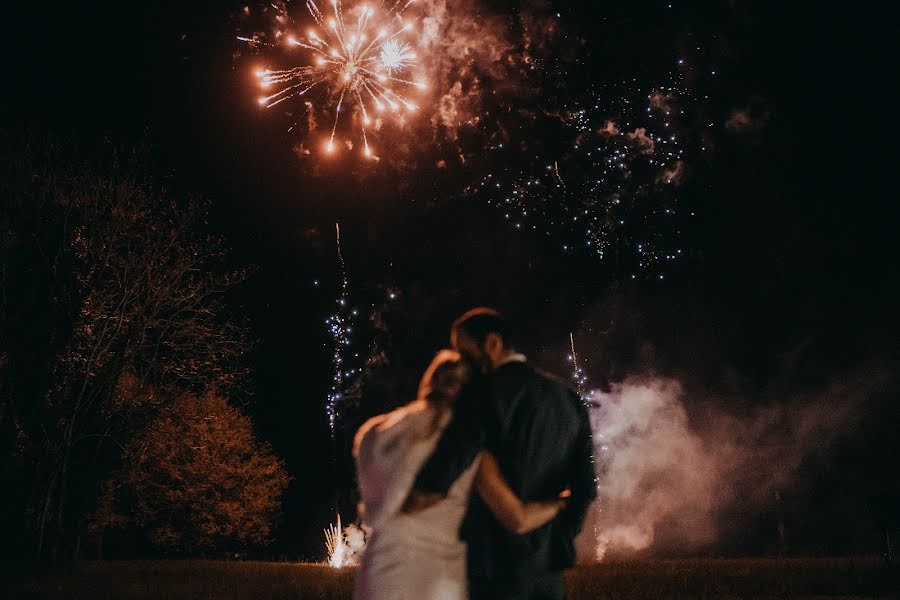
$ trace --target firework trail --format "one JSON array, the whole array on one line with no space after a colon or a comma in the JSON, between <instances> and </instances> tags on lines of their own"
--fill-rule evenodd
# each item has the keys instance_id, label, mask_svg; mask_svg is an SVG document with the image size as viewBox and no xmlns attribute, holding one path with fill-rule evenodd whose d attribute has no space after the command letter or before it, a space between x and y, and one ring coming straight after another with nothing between
<instances>
[{"instance_id":1,"label":"firework trail","mask_svg":"<svg viewBox=\"0 0 900 600\"><path fill-rule=\"evenodd\" d=\"M326 410L332 437L335 436L339 407L344 399L348 381L357 373L356 369L349 368L345 359L344 354L351 344L350 336L353 331L353 324L358 316L358 310L351 307L349 299L349 281L341 243L340 226L338 222L335 225L337 254L340 266L341 276L341 290L336 302L337 306L337 312L326 319L326 324L333 341L333 353L332 357L333 367L332 387L327 399Z\"/></svg>"},{"instance_id":2,"label":"firework trail","mask_svg":"<svg viewBox=\"0 0 900 600\"><path fill-rule=\"evenodd\" d=\"M576 351L573 332L570 332L570 354L567 359L572 363L572 379L580 396L584 396L588 382L586 374L579 364Z\"/></svg>"},{"instance_id":3,"label":"firework trail","mask_svg":"<svg viewBox=\"0 0 900 600\"><path fill-rule=\"evenodd\" d=\"M361 139L363 156L377 159L369 142L370 126L380 127L385 114L392 114L398 119L420 107L411 99L410 93L426 88L426 83L413 72L416 66L416 25L404 17L404 13L414 0L399 0L387 9L360 4L345 10L340 0L330 0L328 8L323 9L313 0L306 0L306 9L313 23L301 33L300 26L288 13L287 4L271 5L276 11L274 42L267 41L261 36L238 36L238 40L255 47L269 47L284 51L286 58L298 66L258 69L255 73L261 88L270 93L257 99L262 107L271 108L289 101L305 101L306 114L315 110L315 102L334 116L324 148L327 153L334 152L342 114L352 113L349 118L357 124ZM352 148L353 144L348 138L346 145Z\"/></svg>"},{"instance_id":4,"label":"firework trail","mask_svg":"<svg viewBox=\"0 0 900 600\"><path fill-rule=\"evenodd\" d=\"M589 381L586 373L579 363L574 338L574 332L569 333L570 354L566 358L572 363L573 369L571 376L577 392L589 413L600 405L589 390ZM601 561L603 557L599 549L604 547L603 532L599 519L594 519L593 531L595 548L597 548L596 559ZM602 491L599 478L595 477L595 482L597 486L597 497L592 510L597 513L602 512L601 506L603 502ZM595 455L593 462L596 477L598 460ZM606 445L600 448L605 449Z\"/></svg>"}]
</instances>

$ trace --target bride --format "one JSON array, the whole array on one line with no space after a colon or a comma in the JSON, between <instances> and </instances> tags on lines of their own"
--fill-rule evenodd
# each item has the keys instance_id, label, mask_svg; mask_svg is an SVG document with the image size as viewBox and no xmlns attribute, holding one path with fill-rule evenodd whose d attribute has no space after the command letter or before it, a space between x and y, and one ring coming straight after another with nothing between
<instances>
[{"instance_id":1,"label":"bride","mask_svg":"<svg viewBox=\"0 0 900 600\"><path fill-rule=\"evenodd\" d=\"M401 511L421 467L433 451L451 417L454 403L471 376L469 368L456 351L444 350L437 354L422 378L416 400L392 412L372 418L361 427L355 437L354 448L364 520L372 530L357 576L354 597L358 600L463 600L468 599L465 544L459 540L458 534L473 486L503 526L516 533L526 533L552 520L563 506L563 501L523 503L511 490L499 470L496 460L490 453L482 451L451 487L446 497L425 509L412 513Z\"/></svg>"}]
</instances>

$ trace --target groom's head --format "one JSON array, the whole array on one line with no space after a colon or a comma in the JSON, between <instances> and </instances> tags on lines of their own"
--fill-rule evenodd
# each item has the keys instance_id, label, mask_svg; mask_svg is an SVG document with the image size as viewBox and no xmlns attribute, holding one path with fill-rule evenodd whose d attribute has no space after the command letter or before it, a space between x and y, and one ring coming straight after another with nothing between
<instances>
[{"instance_id":1,"label":"groom's head","mask_svg":"<svg viewBox=\"0 0 900 600\"><path fill-rule=\"evenodd\" d=\"M479 307L468 311L453 323L451 330L451 343L456 350L465 357L476 364L484 371L494 370L508 356L514 352L510 329L505 319L496 310L484 307Z\"/></svg>"}]
</instances>

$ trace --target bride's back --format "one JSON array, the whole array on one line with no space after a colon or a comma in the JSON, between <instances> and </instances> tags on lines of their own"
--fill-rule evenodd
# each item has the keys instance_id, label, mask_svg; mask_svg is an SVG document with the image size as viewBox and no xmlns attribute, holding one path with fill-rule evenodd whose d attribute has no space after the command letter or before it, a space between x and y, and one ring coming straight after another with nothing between
<instances>
[{"instance_id":1,"label":"bride's back","mask_svg":"<svg viewBox=\"0 0 900 600\"><path fill-rule=\"evenodd\" d=\"M477 467L476 461L458 478L444 498L426 509L411 513L401 511L420 469L434 449L452 415L452 403L467 378L467 371L457 355L446 351L438 355L424 377L420 390L420 399L389 413L371 419L358 431L354 445L359 487L365 511L365 522L372 529L357 580L357 598L466 598L465 546L459 539L458 532L467 507Z\"/></svg>"}]
</instances>

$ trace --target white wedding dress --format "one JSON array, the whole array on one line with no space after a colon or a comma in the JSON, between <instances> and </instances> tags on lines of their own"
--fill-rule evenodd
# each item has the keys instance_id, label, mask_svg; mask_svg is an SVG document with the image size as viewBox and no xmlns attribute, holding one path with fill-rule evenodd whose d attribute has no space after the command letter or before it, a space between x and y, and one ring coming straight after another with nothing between
<instances>
[{"instance_id":1,"label":"white wedding dress","mask_svg":"<svg viewBox=\"0 0 900 600\"><path fill-rule=\"evenodd\" d=\"M354 597L358 600L463 600L468 599L465 544L459 540L458 531L466 510L477 467L478 459L454 482L445 498L427 509L411 514L400 512L419 471L433 451L450 417L444 414L436 431L430 433L434 417L433 408L419 401L372 419L360 429L357 440L357 463L359 487L365 508L365 521L372 531L358 572Z\"/></svg>"}]
</instances>

